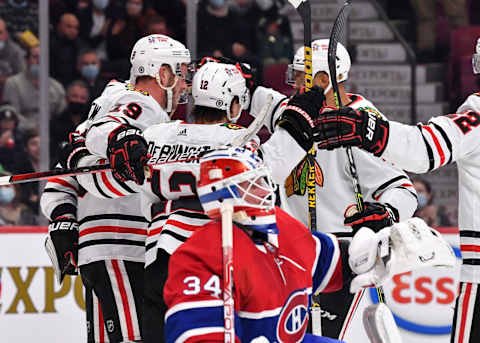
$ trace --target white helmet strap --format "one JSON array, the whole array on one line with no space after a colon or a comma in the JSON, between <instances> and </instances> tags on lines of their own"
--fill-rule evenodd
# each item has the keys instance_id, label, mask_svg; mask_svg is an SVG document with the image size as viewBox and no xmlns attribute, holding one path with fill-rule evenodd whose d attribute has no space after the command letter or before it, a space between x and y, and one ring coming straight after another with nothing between
<instances>
[{"instance_id":1,"label":"white helmet strap","mask_svg":"<svg viewBox=\"0 0 480 343\"><path fill-rule=\"evenodd\" d=\"M157 83L160 87L161 88L166 91L167 98L166 101L166 107L165 111L170 114L172 110L173 104L173 90L178 80L178 76L175 75L174 82L172 86L168 87L163 86L161 83L160 77L160 73L156 73L156 79Z\"/></svg>"}]
</instances>

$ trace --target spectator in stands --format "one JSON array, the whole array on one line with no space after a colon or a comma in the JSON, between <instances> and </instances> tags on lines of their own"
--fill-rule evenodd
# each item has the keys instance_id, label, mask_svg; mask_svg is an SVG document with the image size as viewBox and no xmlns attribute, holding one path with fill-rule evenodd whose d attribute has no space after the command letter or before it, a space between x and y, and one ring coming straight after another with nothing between
<instances>
[{"instance_id":1,"label":"spectator in stands","mask_svg":"<svg viewBox=\"0 0 480 343\"><path fill-rule=\"evenodd\" d=\"M131 50L136 41L143 36L144 29L143 0L126 0L123 12L118 14L111 24L107 33L106 46L109 63L115 68L118 76L123 79L129 78L130 64L129 62Z\"/></svg>"},{"instance_id":2,"label":"spectator in stands","mask_svg":"<svg viewBox=\"0 0 480 343\"><path fill-rule=\"evenodd\" d=\"M186 32L186 6L187 0L171 0L167 1L147 0L146 2L147 7L156 14L166 19L166 27L167 27L171 37L181 42L185 42Z\"/></svg>"},{"instance_id":3,"label":"spectator in stands","mask_svg":"<svg viewBox=\"0 0 480 343\"><path fill-rule=\"evenodd\" d=\"M235 30L236 16L229 8L226 0L202 0L198 6L197 39L199 56L224 56L228 57L232 56L232 38L235 37ZM241 53L241 46L236 53Z\"/></svg>"},{"instance_id":4,"label":"spectator in stands","mask_svg":"<svg viewBox=\"0 0 480 343\"><path fill-rule=\"evenodd\" d=\"M90 3L87 3L87 6L77 8L74 13L77 15L80 23L80 36L85 43L86 41L90 48L96 49L98 54L101 59L107 59L106 50L106 36L112 21L111 14L112 5L110 0L94 0Z\"/></svg>"},{"instance_id":5,"label":"spectator in stands","mask_svg":"<svg viewBox=\"0 0 480 343\"><path fill-rule=\"evenodd\" d=\"M61 16L56 28L56 30L51 37L50 46L50 70L51 76L66 86L77 77L76 64L71 61L77 61L78 53L85 45L81 40L79 36L79 22L76 16L71 13L66 13Z\"/></svg>"},{"instance_id":6,"label":"spectator in stands","mask_svg":"<svg viewBox=\"0 0 480 343\"><path fill-rule=\"evenodd\" d=\"M265 66L278 63L289 63L293 57L293 39L290 31L288 28L288 33L282 32L282 27L285 27L286 18L279 16L272 16L264 19L261 24L262 29L259 34L259 54ZM286 22L287 26L289 27L288 22Z\"/></svg>"},{"instance_id":7,"label":"spectator in stands","mask_svg":"<svg viewBox=\"0 0 480 343\"><path fill-rule=\"evenodd\" d=\"M89 87L83 80L76 80L69 85L67 89L67 93L66 97L67 105L66 109L60 114L51 120L50 125L50 144L51 160L55 161L59 151L60 143L68 141L68 136L70 132L75 131L76 127L82 122L87 119L88 113L90 107L89 96Z\"/></svg>"},{"instance_id":8,"label":"spectator in stands","mask_svg":"<svg viewBox=\"0 0 480 343\"><path fill-rule=\"evenodd\" d=\"M99 96L100 96L108 81L100 74L101 66L101 62L97 55L95 50L90 49L80 52L78 58L77 65L78 71L82 80L87 84L90 96L90 102Z\"/></svg>"},{"instance_id":9,"label":"spectator in stands","mask_svg":"<svg viewBox=\"0 0 480 343\"><path fill-rule=\"evenodd\" d=\"M0 95L1 93L5 82L7 78L21 72L25 70L24 52L20 46L11 39L4 20L0 18Z\"/></svg>"},{"instance_id":10,"label":"spectator in stands","mask_svg":"<svg viewBox=\"0 0 480 343\"><path fill-rule=\"evenodd\" d=\"M38 225L38 218L35 212L30 209L29 207L22 203L20 193L18 190L19 187L15 185L6 185L4 186L0 186L0 226L27 225ZM0 167L0 176L7 176L12 175Z\"/></svg>"},{"instance_id":11,"label":"spectator in stands","mask_svg":"<svg viewBox=\"0 0 480 343\"><path fill-rule=\"evenodd\" d=\"M4 19L11 35L15 41L20 42L19 36L26 31L29 31L38 37L38 24L39 20L38 13L38 0L9 0L7 1L0 1L0 17Z\"/></svg>"},{"instance_id":12,"label":"spectator in stands","mask_svg":"<svg viewBox=\"0 0 480 343\"><path fill-rule=\"evenodd\" d=\"M16 174L25 173L29 173L39 171L40 149L40 138L37 129L31 129L26 132L24 140L24 154L17 159L13 172ZM30 208L34 213L38 213L39 200L38 191L38 182L31 182L29 183L21 184L17 189L20 193L20 200Z\"/></svg>"},{"instance_id":13,"label":"spectator in stands","mask_svg":"<svg viewBox=\"0 0 480 343\"><path fill-rule=\"evenodd\" d=\"M416 14L417 24L416 29L417 35L417 40L416 44L417 50L417 58L419 62L432 62L441 60L443 56L438 56L435 48L436 46L436 17L437 19L436 5L441 1L433 0L411 0L412 7L413 7ZM442 3L446 16L448 16L451 28L455 29L459 27L469 25L469 20L467 15L466 0L443 0Z\"/></svg>"},{"instance_id":14,"label":"spectator in stands","mask_svg":"<svg viewBox=\"0 0 480 343\"><path fill-rule=\"evenodd\" d=\"M19 146L21 146L21 136L17 130L18 118L14 107L7 103L0 104L0 168L10 171L12 171L19 152Z\"/></svg>"},{"instance_id":15,"label":"spectator in stands","mask_svg":"<svg viewBox=\"0 0 480 343\"><path fill-rule=\"evenodd\" d=\"M26 62L27 66L26 70L7 79L3 92L3 100L10 103L17 111L19 122L19 128L23 130L31 128L38 127L39 101L39 61L40 47L36 46L27 50ZM57 114L64 110L65 106L65 91L63 86L53 78L49 78L49 102L51 115Z\"/></svg>"},{"instance_id":16,"label":"spectator in stands","mask_svg":"<svg viewBox=\"0 0 480 343\"><path fill-rule=\"evenodd\" d=\"M172 33L167 26L167 23L164 17L156 15L152 15L154 16L151 16L146 19L145 28L145 35L158 34L168 35L169 37L173 37Z\"/></svg>"},{"instance_id":17,"label":"spectator in stands","mask_svg":"<svg viewBox=\"0 0 480 343\"><path fill-rule=\"evenodd\" d=\"M437 207L433 203L434 198L431 186L431 184L425 180L421 179L417 179L412 182L414 187L417 192L418 206L414 216L422 218L429 226L434 227L438 226L437 215Z\"/></svg>"}]
</instances>

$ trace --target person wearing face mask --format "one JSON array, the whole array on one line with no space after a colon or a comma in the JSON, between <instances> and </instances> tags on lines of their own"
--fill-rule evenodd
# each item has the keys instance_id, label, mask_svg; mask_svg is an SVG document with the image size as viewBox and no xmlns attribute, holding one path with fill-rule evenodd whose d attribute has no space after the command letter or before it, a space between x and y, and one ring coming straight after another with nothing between
<instances>
[{"instance_id":1,"label":"person wearing face mask","mask_svg":"<svg viewBox=\"0 0 480 343\"><path fill-rule=\"evenodd\" d=\"M66 97L67 105L66 109L60 114L52 119L50 122L50 154L52 161L56 160L55 158L58 154L60 147L63 143L68 141L68 136L70 132L74 131L77 126L86 119L90 108L89 93L88 85L83 80L76 80L67 87Z\"/></svg>"},{"instance_id":2,"label":"person wearing face mask","mask_svg":"<svg viewBox=\"0 0 480 343\"><path fill-rule=\"evenodd\" d=\"M81 51L78 57L77 64L77 69L80 75L80 78L85 82L88 87L89 95L89 99L92 100L100 96L103 90L107 83L107 81L100 73L102 67L101 62L98 56L96 51L92 49Z\"/></svg>"},{"instance_id":3,"label":"person wearing face mask","mask_svg":"<svg viewBox=\"0 0 480 343\"><path fill-rule=\"evenodd\" d=\"M3 100L9 103L16 108L19 121L19 129L22 130L38 127L39 103L39 64L40 46L37 45L28 49L26 57L26 70L7 79L3 91ZM49 79L49 109L52 116L61 112L66 108L65 93L65 88L57 81L51 77Z\"/></svg>"},{"instance_id":4,"label":"person wearing face mask","mask_svg":"<svg viewBox=\"0 0 480 343\"><path fill-rule=\"evenodd\" d=\"M123 68L126 64L125 61L130 57L130 52L136 41L143 36L144 29L143 0L127 0L125 3L125 7L115 20L112 23L107 34L106 44L106 48L108 59L114 63L124 63Z\"/></svg>"},{"instance_id":5,"label":"person wearing face mask","mask_svg":"<svg viewBox=\"0 0 480 343\"><path fill-rule=\"evenodd\" d=\"M11 76L21 72L25 70L25 66L24 53L20 46L11 39L5 22L1 17L0 20L0 93L2 89L7 78Z\"/></svg>"},{"instance_id":6,"label":"person wearing face mask","mask_svg":"<svg viewBox=\"0 0 480 343\"><path fill-rule=\"evenodd\" d=\"M19 196L17 193L17 187L13 185L0 186L0 226L27 225L39 225L38 220L34 212L19 200ZM12 175L0 169L0 176L7 176Z\"/></svg>"},{"instance_id":7,"label":"person wearing face mask","mask_svg":"<svg viewBox=\"0 0 480 343\"><path fill-rule=\"evenodd\" d=\"M432 189L430 183L423 179L418 179L413 181L413 185L417 193L417 198L418 204L417 209L414 214L414 216L422 218L429 226L434 227L438 227L437 212L437 207L433 203L433 196Z\"/></svg>"}]
</instances>

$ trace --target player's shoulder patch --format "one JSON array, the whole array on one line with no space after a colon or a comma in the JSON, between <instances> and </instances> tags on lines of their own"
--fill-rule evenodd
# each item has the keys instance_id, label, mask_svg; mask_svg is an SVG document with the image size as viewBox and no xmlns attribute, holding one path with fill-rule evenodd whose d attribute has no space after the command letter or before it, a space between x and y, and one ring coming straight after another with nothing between
<instances>
[{"instance_id":1,"label":"player's shoulder patch","mask_svg":"<svg viewBox=\"0 0 480 343\"><path fill-rule=\"evenodd\" d=\"M363 110L363 111L375 114L378 117L383 117L381 113L375 108L368 106L360 106L362 107L358 107L357 110Z\"/></svg>"},{"instance_id":2,"label":"player's shoulder patch","mask_svg":"<svg viewBox=\"0 0 480 343\"><path fill-rule=\"evenodd\" d=\"M220 125L232 130L237 130L244 129L244 127L237 124L231 123L224 123Z\"/></svg>"},{"instance_id":3,"label":"player's shoulder patch","mask_svg":"<svg viewBox=\"0 0 480 343\"><path fill-rule=\"evenodd\" d=\"M480 97L480 92L475 92L477 93L473 93L473 95Z\"/></svg>"},{"instance_id":4,"label":"player's shoulder patch","mask_svg":"<svg viewBox=\"0 0 480 343\"><path fill-rule=\"evenodd\" d=\"M126 83L125 86L125 87L127 90L137 92L145 96L150 96L150 94L146 91L143 90L136 87L130 83Z\"/></svg>"}]
</instances>

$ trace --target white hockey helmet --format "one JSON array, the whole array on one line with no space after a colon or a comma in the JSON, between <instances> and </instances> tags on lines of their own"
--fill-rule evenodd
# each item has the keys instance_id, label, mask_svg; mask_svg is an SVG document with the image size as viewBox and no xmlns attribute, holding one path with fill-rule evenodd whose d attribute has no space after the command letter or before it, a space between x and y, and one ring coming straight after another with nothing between
<instances>
[{"instance_id":1,"label":"white hockey helmet","mask_svg":"<svg viewBox=\"0 0 480 343\"><path fill-rule=\"evenodd\" d=\"M210 152L200 158L200 177L197 183L197 190L199 199L207 215L213 218L221 218L220 207L224 204L232 204L236 221L252 229L265 233L279 233L275 223L275 191L276 187L270 175L270 171L259 156L254 152L245 148L232 148L234 147Z\"/></svg>"},{"instance_id":2,"label":"white hockey helmet","mask_svg":"<svg viewBox=\"0 0 480 343\"><path fill-rule=\"evenodd\" d=\"M480 74L480 38L478 38L476 46L475 52L472 57L472 62L473 70L474 74Z\"/></svg>"},{"instance_id":3,"label":"white hockey helmet","mask_svg":"<svg viewBox=\"0 0 480 343\"><path fill-rule=\"evenodd\" d=\"M314 77L319 72L324 72L328 74L331 79L328 63L328 53L329 39L320 39L312 42L312 76ZM342 82L348 79L348 74L351 67L351 61L349 53L341 43L338 43L336 52L337 56L336 62L337 76L337 81ZM289 85L293 85L295 80L294 77L294 71L304 71L304 47L300 47L294 56L293 63L288 66L286 80ZM326 94L331 88L331 81L329 85L324 91Z\"/></svg>"},{"instance_id":4,"label":"white hockey helmet","mask_svg":"<svg viewBox=\"0 0 480 343\"><path fill-rule=\"evenodd\" d=\"M242 110L248 108L250 97L249 91L246 85L246 81L241 72L235 65L220 63L206 63L198 69L193 78L192 87L192 95L195 103L193 104L227 111L227 118L229 122L235 122L240 116ZM231 107L232 101L237 97L241 107L238 115L232 118Z\"/></svg>"},{"instance_id":5,"label":"white hockey helmet","mask_svg":"<svg viewBox=\"0 0 480 343\"><path fill-rule=\"evenodd\" d=\"M159 86L163 89L167 91L167 112L172 111L172 91L179 77L184 78L186 77L188 66L191 60L189 50L181 43L165 35L157 34L153 34L148 36L140 38L135 44L132 50L130 60L131 64L130 77L130 82L135 83L138 76L150 76L157 79ZM159 70L162 65L169 65L172 71L177 77L173 85L169 87L162 86L159 79ZM188 98L186 94L182 94L179 99L178 103L185 103Z\"/></svg>"}]
</instances>

